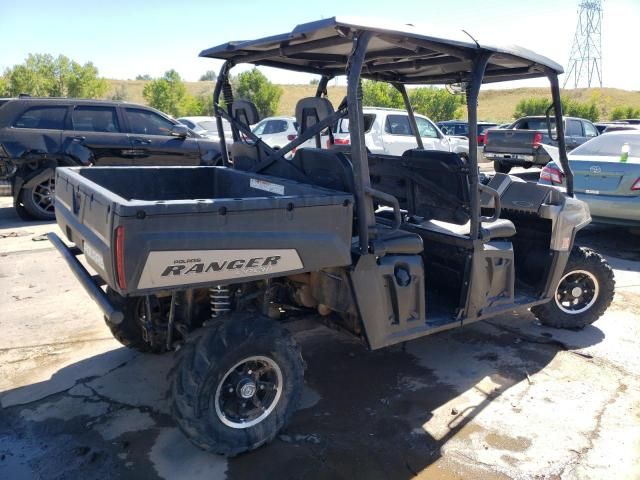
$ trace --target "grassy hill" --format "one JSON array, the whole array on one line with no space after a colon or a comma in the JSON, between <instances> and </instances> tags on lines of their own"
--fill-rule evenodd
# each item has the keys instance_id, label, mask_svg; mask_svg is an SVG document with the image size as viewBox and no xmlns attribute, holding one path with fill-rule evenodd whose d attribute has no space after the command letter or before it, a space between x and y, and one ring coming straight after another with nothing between
<instances>
[{"instance_id":1,"label":"grassy hill","mask_svg":"<svg viewBox=\"0 0 640 480\"><path fill-rule=\"evenodd\" d=\"M486 121L505 122L511 120L517 104L522 99L534 97L541 97L550 98L549 88L518 88L516 89L490 90L481 90L479 102L479 118ZM568 98L584 102L593 100L599 107L601 114L600 119L604 121L615 106L633 106L640 109L640 91L631 91L609 88L584 89L567 90L562 93ZM278 115L292 115L294 111L297 100L304 97L314 96L316 87L313 85L292 84L282 85L284 92L279 105ZM131 80L109 80L110 86L105 98L109 98L115 93L116 89L124 85L130 102L145 103L142 95L142 91L146 82ZM188 92L196 96L205 94L212 95L214 83L206 82L185 82ZM336 107L346 95L346 87L336 86L328 88L329 98Z\"/></svg>"}]
</instances>

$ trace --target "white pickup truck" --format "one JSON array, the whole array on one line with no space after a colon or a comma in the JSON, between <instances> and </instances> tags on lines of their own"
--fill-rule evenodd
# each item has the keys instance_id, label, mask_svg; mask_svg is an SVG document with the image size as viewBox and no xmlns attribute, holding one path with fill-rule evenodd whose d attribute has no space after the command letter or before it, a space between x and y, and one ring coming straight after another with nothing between
<instances>
[{"instance_id":1,"label":"white pickup truck","mask_svg":"<svg viewBox=\"0 0 640 480\"><path fill-rule=\"evenodd\" d=\"M416 139L410 124L406 110L383 108L363 107L365 134L365 142L368 149L373 153L401 156L406 151L417 147ZM468 157L469 148L467 137L447 136L428 118L415 113L417 126L426 150L437 150L457 153L464 157ZM349 121L347 117L339 120L334 130L334 141L336 145L349 145Z\"/></svg>"}]
</instances>

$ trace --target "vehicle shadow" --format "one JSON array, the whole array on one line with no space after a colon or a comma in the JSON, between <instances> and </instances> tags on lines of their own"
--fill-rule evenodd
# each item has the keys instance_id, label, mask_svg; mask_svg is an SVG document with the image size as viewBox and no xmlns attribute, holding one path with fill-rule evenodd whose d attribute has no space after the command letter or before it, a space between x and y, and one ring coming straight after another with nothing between
<instances>
[{"instance_id":1,"label":"vehicle shadow","mask_svg":"<svg viewBox=\"0 0 640 480\"><path fill-rule=\"evenodd\" d=\"M0 209L0 229L7 229L42 225L55 224L55 220L40 221L36 220L25 220L19 217L13 206L2 206Z\"/></svg>"},{"instance_id":2,"label":"vehicle shadow","mask_svg":"<svg viewBox=\"0 0 640 480\"><path fill-rule=\"evenodd\" d=\"M629 228L612 226L600 225L590 225L579 232L576 238L576 244L591 248L608 257L609 262L613 268L621 270L634 271L640 271L640 235L630 232Z\"/></svg>"},{"instance_id":3,"label":"vehicle shadow","mask_svg":"<svg viewBox=\"0 0 640 480\"><path fill-rule=\"evenodd\" d=\"M417 340L407 344L371 352L361 343L345 333L321 325L308 330L294 329L306 363L306 393L303 407L295 414L289 426L271 443L252 452L228 460L226 479L258 478L335 479L411 478L426 471L441 458L448 442L470 435L469 423L513 386L525 382L550 363L566 345L535 333L530 315L505 328L506 320L495 323L481 323ZM139 355L102 378L97 375L96 365L107 366L105 372L114 368L123 354L122 348L79 361L60 370L49 380L4 393L25 398L47 392L47 384L75 375L79 378L91 376L83 381L99 394L100 401L110 398L119 405L132 404L153 410L155 422L164 427L174 425L163 402L172 355ZM79 422L68 421L36 431L39 441L53 445L62 442L83 445L96 441L86 427L86 418ZM117 442L110 441L98 446L115 476L121 470L127 477L133 470L118 460ZM127 434L125 442L151 449L158 426ZM583 347L601 341L604 336L596 326L579 333L572 345ZM25 406L4 408L5 418L12 418L12 430L18 432L31 431L18 414ZM462 401L459 396L470 391L482 393L477 402ZM459 465L456 471L464 477L476 477L477 471L462 471ZM148 462L148 451L143 453L133 462ZM38 471L44 478L57 472ZM96 473L107 464L97 463ZM212 455L211 462L220 462L219 458ZM148 464L136 468L150 469Z\"/></svg>"}]
</instances>

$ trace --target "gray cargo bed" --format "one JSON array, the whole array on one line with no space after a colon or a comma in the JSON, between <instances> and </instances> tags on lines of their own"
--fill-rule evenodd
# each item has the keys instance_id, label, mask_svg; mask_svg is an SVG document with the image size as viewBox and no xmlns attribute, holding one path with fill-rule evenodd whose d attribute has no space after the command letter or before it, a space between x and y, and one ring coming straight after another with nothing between
<instances>
[{"instance_id":1,"label":"gray cargo bed","mask_svg":"<svg viewBox=\"0 0 640 480\"><path fill-rule=\"evenodd\" d=\"M76 167L56 169L56 217L61 230L85 255L86 260L106 283L123 295L138 295L161 290L220 284L240 283L250 280L350 264L353 198L351 194L287 180L220 167Z\"/></svg>"}]
</instances>

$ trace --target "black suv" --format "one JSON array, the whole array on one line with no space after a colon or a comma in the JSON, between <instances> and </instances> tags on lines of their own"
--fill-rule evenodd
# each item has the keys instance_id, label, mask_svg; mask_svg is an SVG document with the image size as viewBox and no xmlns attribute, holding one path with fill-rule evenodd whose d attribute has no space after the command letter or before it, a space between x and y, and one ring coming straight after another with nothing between
<instances>
[{"instance_id":1,"label":"black suv","mask_svg":"<svg viewBox=\"0 0 640 480\"><path fill-rule=\"evenodd\" d=\"M175 120L152 108L124 102L71 99L22 97L13 99L0 99L0 179L10 180L16 209L21 218L53 219L55 215L53 206L54 170L57 166L98 165L102 166L127 165L214 165L220 161L220 151L218 143L203 138Z\"/></svg>"}]
</instances>

